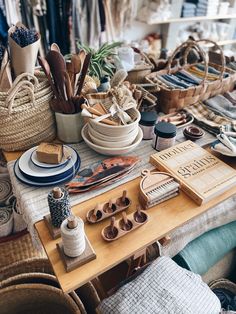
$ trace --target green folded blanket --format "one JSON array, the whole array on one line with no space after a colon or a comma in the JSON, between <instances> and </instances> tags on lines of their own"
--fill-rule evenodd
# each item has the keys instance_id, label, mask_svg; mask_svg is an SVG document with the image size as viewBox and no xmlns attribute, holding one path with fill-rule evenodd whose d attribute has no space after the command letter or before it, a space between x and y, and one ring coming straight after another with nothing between
<instances>
[{"instance_id":1,"label":"green folded blanket","mask_svg":"<svg viewBox=\"0 0 236 314\"><path fill-rule=\"evenodd\" d=\"M205 233L188 244L181 252L176 255L173 259L178 265L193 272L201 275L207 272L209 269L211 267L225 256L231 250L236 247L236 221L227 224L222 226L218 228L212 230Z\"/></svg>"}]
</instances>

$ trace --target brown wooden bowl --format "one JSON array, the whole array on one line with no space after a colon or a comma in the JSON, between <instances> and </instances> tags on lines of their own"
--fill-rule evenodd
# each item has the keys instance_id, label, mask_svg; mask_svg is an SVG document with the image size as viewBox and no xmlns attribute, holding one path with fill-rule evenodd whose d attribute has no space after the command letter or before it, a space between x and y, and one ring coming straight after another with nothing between
<instances>
[{"instance_id":1,"label":"brown wooden bowl","mask_svg":"<svg viewBox=\"0 0 236 314\"><path fill-rule=\"evenodd\" d=\"M118 228L114 226L115 227L111 227L110 225L108 226L104 229L103 234L106 237L104 238L110 239L108 240L115 239L118 235Z\"/></svg>"},{"instance_id":2,"label":"brown wooden bowl","mask_svg":"<svg viewBox=\"0 0 236 314\"><path fill-rule=\"evenodd\" d=\"M144 212L143 211L139 212L135 211L137 212L134 212L133 216L135 221L138 223L144 223L148 218L147 214Z\"/></svg>"}]
</instances>

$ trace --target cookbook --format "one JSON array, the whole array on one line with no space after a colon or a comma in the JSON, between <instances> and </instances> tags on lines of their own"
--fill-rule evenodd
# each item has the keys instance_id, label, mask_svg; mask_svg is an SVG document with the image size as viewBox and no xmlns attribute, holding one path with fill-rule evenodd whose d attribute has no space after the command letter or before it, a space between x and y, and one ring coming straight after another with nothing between
<instances>
[{"instance_id":1,"label":"cookbook","mask_svg":"<svg viewBox=\"0 0 236 314\"><path fill-rule=\"evenodd\" d=\"M207 151L191 141L186 141L170 148L154 154L150 156L150 163L157 167L158 170L168 172L177 178L181 185L181 189L199 205L200 205L210 200L219 195L223 194L223 192L236 185L236 170L231 167Z\"/></svg>"}]
</instances>

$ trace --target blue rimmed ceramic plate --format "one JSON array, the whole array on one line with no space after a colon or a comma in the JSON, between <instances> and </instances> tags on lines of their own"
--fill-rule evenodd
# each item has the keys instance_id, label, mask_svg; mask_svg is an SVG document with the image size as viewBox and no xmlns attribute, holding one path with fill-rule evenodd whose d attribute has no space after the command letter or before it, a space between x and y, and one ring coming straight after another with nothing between
<instances>
[{"instance_id":1,"label":"blue rimmed ceramic plate","mask_svg":"<svg viewBox=\"0 0 236 314\"><path fill-rule=\"evenodd\" d=\"M71 157L68 163L64 166L59 168L51 169L52 168L48 169L41 168L33 164L31 160L32 149L29 150L24 153L19 159L19 168L21 172L24 176L25 177L31 180L39 182L48 182L54 180L59 180L68 175L73 171L73 168L78 166L78 162L80 165L80 158L77 152L72 148L71 149Z\"/></svg>"},{"instance_id":2,"label":"blue rimmed ceramic plate","mask_svg":"<svg viewBox=\"0 0 236 314\"><path fill-rule=\"evenodd\" d=\"M55 169L56 168L64 166L68 163L70 158L71 158L72 148L68 147L70 146L63 145L63 155L61 163L57 164L49 164L40 162L37 158L37 154L36 151L38 147L39 146L34 147L34 149L32 149L31 158L31 162L32 160L33 164L37 166L37 167L50 169L51 168Z\"/></svg>"},{"instance_id":3,"label":"blue rimmed ceramic plate","mask_svg":"<svg viewBox=\"0 0 236 314\"><path fill-rule=\"evenodd\" d=\"M80 166L80 162L79 162L77 167L75 167L74 171L71 171L69 175L62 178L58 180L54 180L47 182L37 182L29 179L25 177L22 173L19 168L19 159L15 162L14 167L14 172L19 181L30 186L43 187L53 186L57 185L61 185L66 183L72 180L75 175L78 171Z\"/></svg>"}]
</instances>

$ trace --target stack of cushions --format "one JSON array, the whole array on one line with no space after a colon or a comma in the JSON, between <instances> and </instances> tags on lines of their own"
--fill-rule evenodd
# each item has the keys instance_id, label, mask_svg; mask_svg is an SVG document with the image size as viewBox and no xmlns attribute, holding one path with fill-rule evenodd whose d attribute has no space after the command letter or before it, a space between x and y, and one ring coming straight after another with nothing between
<instances>
[{"instance_id":1,"label":"stack of cushions","mask_svg":"<svg viewBox=\"0 0 236 314\"><path fill-rule=\"evenodd\" d=\"M220 260L229 252L236 247L236 221L235 221L212 230L205 233L201 236L189 243L181 252L176 255L173 259L177 264L193 272L201 275L205 273L215 264Z\"/></svg>"},{"instance_id":2,"label":"stack of cushions","mask_svg":"<svg viewBox=\"0 0 236 314\"><path fill-rule=\"evenodd\" d=\"M163 256L158 258L137 277L133 280L122 287L112 296L102 301L98 308L98 313L109 314L126 314L137 313L148 314L152 313L169 314L175 314L179 313L184 314L216 314L220 313L221 306L219 301L207 285L202 281L200 276L195 274L180 267L171 259Z\"/></svg>"}]
</instances>

